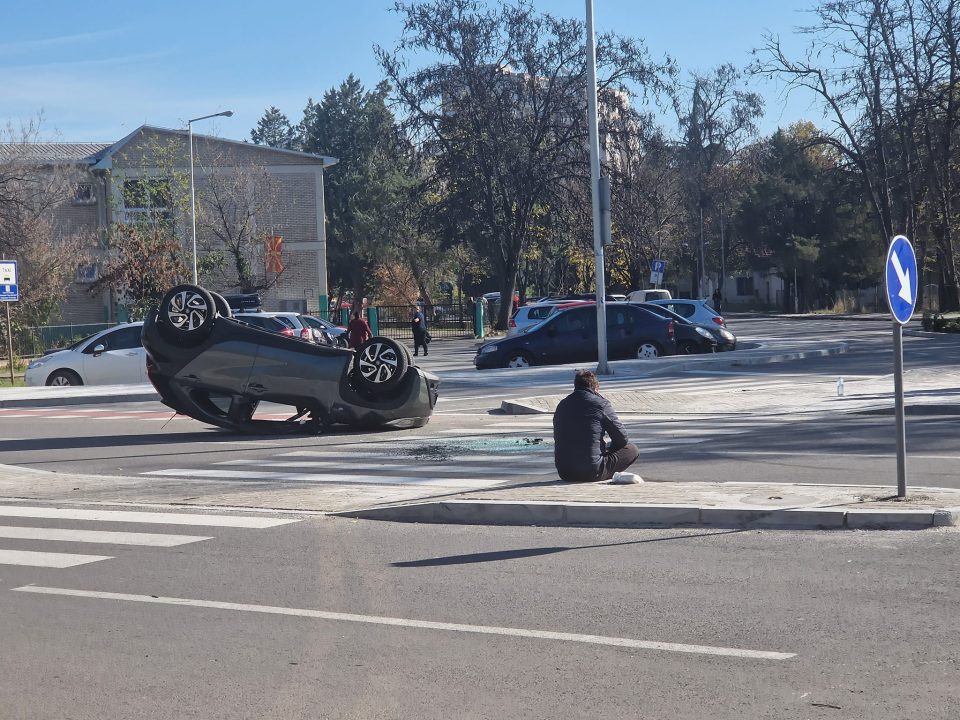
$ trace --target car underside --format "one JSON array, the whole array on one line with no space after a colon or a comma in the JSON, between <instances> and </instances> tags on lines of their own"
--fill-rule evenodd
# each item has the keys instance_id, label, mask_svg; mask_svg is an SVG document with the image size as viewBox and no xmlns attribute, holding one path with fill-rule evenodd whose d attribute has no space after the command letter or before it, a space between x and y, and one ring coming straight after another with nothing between
<instances>
[{"instance_id":1,"label":"car underside","mask_svg":"<svg viewBox=\"0 0 960 720\"><path fill-rule=\"evenodd\" d=\"M142 342L147 354L147 375L165 404L177 412L209 424L244 433L317 433L337 423L366 428L423 426L428 421L437 400L438 377L413 365L407 349L392 339L375 336L355 350L321 345L264 331L233 318L223 298L194 285L179 285L168 292L157 309L149 313L143 325ZM290 416L284 420L259 419L255 414L261 402L290 406Z\"/></svg>"}]
</instances>

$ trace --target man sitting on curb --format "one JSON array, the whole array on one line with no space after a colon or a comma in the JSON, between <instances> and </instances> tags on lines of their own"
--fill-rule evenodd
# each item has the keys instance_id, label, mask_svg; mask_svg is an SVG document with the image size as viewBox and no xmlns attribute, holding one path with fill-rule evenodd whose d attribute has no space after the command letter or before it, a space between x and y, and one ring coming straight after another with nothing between
<instances>
[{"instance_id":1,"label":"man sitting on curb","mask_svg":"<svg viewBox=\"0 0 960 720\"><path fill-rule=\"evenodd\" d=\"M555 466L562 481L583 482L604 481L613 478L615 482L640 482L640 477L623 471L637 460L639 451L636 445L628 442L624 427L609 402L599 394L599 383L595 372L580 369L575 376L574 391L559 403L553 417ZM603 438L605 433L610 437L610 444L605 449Z\"/></svg>"}]
</instances>

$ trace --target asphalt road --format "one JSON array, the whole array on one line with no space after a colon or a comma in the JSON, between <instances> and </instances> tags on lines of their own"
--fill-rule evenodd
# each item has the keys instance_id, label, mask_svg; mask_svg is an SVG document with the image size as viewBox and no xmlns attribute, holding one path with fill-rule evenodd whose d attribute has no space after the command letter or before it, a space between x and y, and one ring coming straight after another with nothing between
<instances>
[{"instance_id":1,"label":"asphalt road","mask_svg":"<svg viewBox=\"0 0 960 720\"><path fill-rule=\"evenodd\" d=\"M28 411L0 410L0 448L5 463L48 470L113 475L147 475L188 478L191 486L206 479L226 483L225 464L244 482L271 461L289 462L300 453L316 453L316 461L345 474L378 481L356 465L371 465L368 450L380 449L396 461L390 472L399 477L441 478L446 468L419 469L416 456L403 461L408 449L463 437L551 438L549 416L507 417L493 412L504 399L535 393L566 392L568 388L559 384L524 385L523 371L495 375L465 370L472 355L471 343L437 343L424 366L457 377L442 384L440 404L429 426L415 431L360 433L344 430L322 437L252 438L211 429L189 418L176 417L157 403L114 404L90 408L47 408ZM872 484L895 483L893 416L788 412L756 415L718 411L694 416L635 414L621 410L623 419L642 452L640 471L649 481L730 480ZM731 323L743 341L757 343L792 337L847 341L852 348L848 353L787 363L667 374L627 383L666 395L674 391L687 398L708 391L721 399L728 395L751 396L761 403L800 386L812 393L834 394L836 377L845 376L848 384L892 373L890 323L872 322L739 319ZM955 415L910 416L907 426L909 483L960 488L960 475L953 470L960 455ZM908 371L955 367L960 359L960 339L906 337L905 358ZM510 480L508 463L493 464L502 449L492 444L487 452L498 481ZM541 474L553 473L549 453L542 453ZM624 380L603 381L606 389L622 388Z\"/></svg>"},{"instance_id":2,"label":"asphalt road","mask_svg":"<svg viewBox=\"0 0 960 720\"><path fill-rule=\"evenodd\" d=\"M63 528L208 536L174 548L6 539L3 547L103 554L104 559L68 568L1 567L0 614L3 620L0 684L4 718L342 718L748 718L955 719L960 696L956 642L957 552L955 531L818 533L814 532L599 530L419 526L288 515L292 523L261 529L6 517L0 525L8 527Z\"/></svg>"}]
</instances>

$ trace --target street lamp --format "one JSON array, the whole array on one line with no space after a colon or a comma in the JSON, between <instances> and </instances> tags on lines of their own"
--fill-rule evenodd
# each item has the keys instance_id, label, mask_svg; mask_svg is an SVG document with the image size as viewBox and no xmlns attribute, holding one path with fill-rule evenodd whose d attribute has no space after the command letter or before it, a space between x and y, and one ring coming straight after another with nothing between
<instances>
[{"instance_id":1,"label":"street lamp","mask_svg":"<svg viewBox=\"0 0 960 720\"><path fill-rule=\"evenodd\" d=\"M229 110L188 120L189 153L190 173L190 198L191 214L192 236L192 281L194 285L198 285L196 229L195 204L194 171L193 142L192 135L192 123L197 121L221 116L226 117L232 117L233 111Z\"/></svg>"}]
</instances>

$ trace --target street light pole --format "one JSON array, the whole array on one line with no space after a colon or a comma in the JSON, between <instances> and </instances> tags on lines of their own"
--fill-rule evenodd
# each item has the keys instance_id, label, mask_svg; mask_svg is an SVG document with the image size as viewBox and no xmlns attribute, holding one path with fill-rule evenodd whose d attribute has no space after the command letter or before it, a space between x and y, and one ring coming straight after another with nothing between
<instances>
[{"instance_id":1,"label":"street light pole","mask_svg":"<svg viewBox=\"0 0 960 720\"><path fill-rule=\"evenodd\" d=\"M609 213L608 184L601 184L597 99L595 36L594 27L593 0L586 0L586 18L587 86L586 90L588 105L589 142L591 170L592 205L595 263L598 356L597 374L610 375L607 359L607 345L605 315L604 232L601 216L601 202L605 205Z\"/></svg>"},{"instance_id":2,"label":"street light pole","mask_svg":"<svg viewBox=\"0 0 960 720\"><path fill-rule=\"evenodd\" d=\"M197 121L221 116L226 117L232 117L233 111L229 110L188 120L189 159L190 169L190 201L191 217L192 239L192 283L198 286L197 253L196 230L195 199L194 170L194 157L193 146L192 123Z\"/></svg>"}]
</instances>

